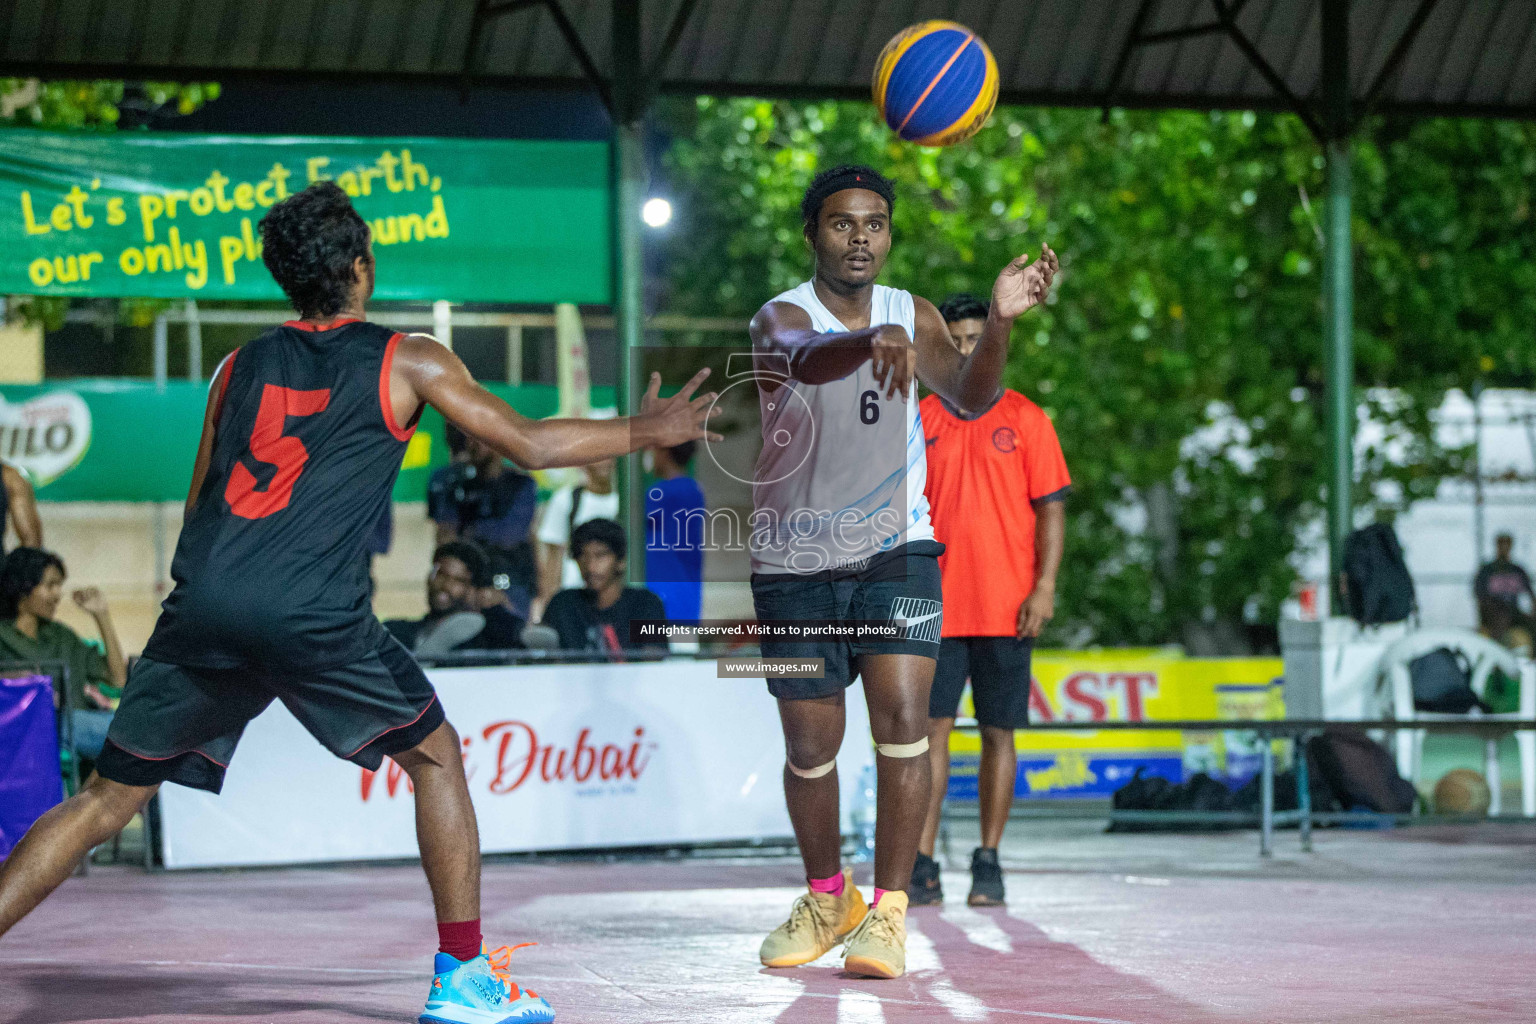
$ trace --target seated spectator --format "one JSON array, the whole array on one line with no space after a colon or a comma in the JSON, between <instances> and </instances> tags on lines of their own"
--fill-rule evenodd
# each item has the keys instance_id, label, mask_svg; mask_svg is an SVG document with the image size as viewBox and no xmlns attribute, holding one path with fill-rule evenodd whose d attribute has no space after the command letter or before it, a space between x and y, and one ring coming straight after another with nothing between
<instances>
[{"instance_id":1,"label":"seated spectator","mask_svg":"<svg viewBox=\"0 0 1536 1024\"><path fill-rule=\"evenodd\" d=\"M562 651L632 652L642 650L666 651L666 643L640 644L631 640L630 623L636 620L661 620L666 616L660 599L647 588L625 586L627 543L622 526L610 519L596 518L581 524L571 533L571 545L585 587L563 590L550 599L542 622L558 631Z\"/></svg>"},{"instance_id":2,"label":"seated spectator","mask_svg":"<svg viewBox=\"0 0 1536 1024\"><path fill-rule=\"evenodd\" d=\"M579 588L582 584L582 576L576 563L574 549L569 542L576 527L588 521L599 518L616 519L620 511L619 495L614 485L615 459L605 459L582 467L585 479L583 484L563 487L552 494L544 509L537 534L540 545L540 577L536 608L542 609L558 590Z\"/></svg>"},{"instance_id":3,"label":"seated spectator","mask_svg":"<svg viewBox=\"0 0 1536 1024\"><path fill-rule=\"evenodd\" d=\"M19 547L7 555L0 570L0 662L63 663L69 667L68 689L62 700L73 726L76 751L93 760L100 754L116 702L102 690L104 686L119 690L127 681L126 661L105 599L97 587L76 590L72 596L75 603L94 618L106 651L104 655L80 639L70 628L54 620L66 577L65 566L57 555L37 548Z\"/></svg>"},{"instance_id":4,"label":"seated spectator","mask_svg":"<svg viewBox=\"0 0 1536 1024\"><path fill-rule=\"evenodd\" d=\"M483 550L470 542L457 541L442 545L434 552L432 569L427 578L428 613L420 620L391 620L384 623L386 629L417 656L432 657L457 649L496 650L520 648L524 621L502 603L483 608L485 592L493 589L490 564Z\"/></svg>"},{"instance_id":5,"label":"seated spectator","mask_svg":"<svg viewBox=\"0 0 1536 1024\"><path fill-rule=\"evenodd\" d=\"M1512 559L1514 540L1510 533L1500 533L1496 538L1496 558L1480 568L1474 580L1474 595L1477 603L1480 630L1486 635L1510 648L1529 652L1532 642L1533 616L1521 607L1523 600L1536 612L1536 595L1526 569Z\"/></svg>"},{"instance_id":6,"label":"seated spectator","mask_svg":"<svg viewBox=\"0 0 1536 1024\"><path fill-rule=\"evenodd\" d=\"M537 580L532 530L537 504L537 486L533 479L509 464L491 448L450 425L446 428L454 462L433 472L428 487L428 516L436 523L437 544L466 539L480 545L489 559L495 586L506 596L508 606L521 617L526 617Z\"/></svg>"}]
</instances>

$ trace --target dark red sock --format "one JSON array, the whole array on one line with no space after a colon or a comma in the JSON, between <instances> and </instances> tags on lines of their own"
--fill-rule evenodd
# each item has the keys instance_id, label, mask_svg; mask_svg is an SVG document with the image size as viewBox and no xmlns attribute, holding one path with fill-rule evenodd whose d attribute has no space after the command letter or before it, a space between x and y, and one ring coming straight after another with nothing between
<instances>
[{"instance_id":1,"label":"dark red sock","mask_svg":"<svg viewBox=\"0 0 1536 1024\"><path fill-rule=\"evenodd\" d=\"M440 921L437 925L440 939L440 950L462 962L467 962L480 954L482 947L481 921L476 919L470 921L445 923Z\"/></svg>"}]
</instances>

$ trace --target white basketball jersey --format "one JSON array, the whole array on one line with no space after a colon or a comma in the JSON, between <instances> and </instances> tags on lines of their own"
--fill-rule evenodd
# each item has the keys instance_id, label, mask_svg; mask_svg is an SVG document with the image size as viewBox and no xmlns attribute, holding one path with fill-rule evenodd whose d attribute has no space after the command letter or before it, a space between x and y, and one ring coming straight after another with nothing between
<instances>
[{"instance_id":1,"label":"white basketball jersey","mask_svg":"<svg viewBox=\"0 0 1536 1024\"><path fill-rule=\"evenodd\" d=\"M754 517L750 543L753 572L806 574L829 569L859 569L874 555L906 543L933 539L925 493L926 449L914 382L905 398L886 399L868 360L846 377L818 386L789 380L770 393L759 392L764 445L753 474ZM915 336L914 304L910 293L876 284L873 290L870 327L896 323ZM775 298L805 309L818 333L848 331L821 303L810 281Z\"/></svg>"}]
</instances>

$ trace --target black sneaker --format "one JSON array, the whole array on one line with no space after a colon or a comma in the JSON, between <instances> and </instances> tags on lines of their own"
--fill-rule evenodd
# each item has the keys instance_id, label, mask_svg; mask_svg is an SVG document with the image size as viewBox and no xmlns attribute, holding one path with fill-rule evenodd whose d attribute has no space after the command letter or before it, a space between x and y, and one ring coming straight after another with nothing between
<instances>
[{"instance_id":1,"label":"black sneaker","mask_svg":"<svg viewBox=\"0 0 1536 1024\"><path fill-rule=\"evenodd\" d=\"M939 865L935 859L918 852L910 883L907 892L910 906L941 905L943 900Z\"/></svg>"},{"instance_id":2,"label":"black sneaker","mask_svg":"<svg viewBox=\"0 0 1536 1024\"><path fill-rule=\"evenodd\" d=\"M1005 904L1004 882L998 858L998 851L994 848L977 848L973 854L971 869L972 875L972 885L968 900L968 905L974 907L1001 906Z\"/></svg>"}]
</instances>

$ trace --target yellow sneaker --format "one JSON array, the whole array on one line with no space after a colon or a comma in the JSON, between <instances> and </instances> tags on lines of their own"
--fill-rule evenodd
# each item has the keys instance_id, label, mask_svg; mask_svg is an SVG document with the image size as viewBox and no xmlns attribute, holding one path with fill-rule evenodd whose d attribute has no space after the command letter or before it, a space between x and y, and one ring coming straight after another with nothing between
<instances>
[{"instance_id":1,"label":"yellow sneaker","mask_svg":"<svg viewBox=\"0 0 1536 1024\"><path fill-rule=\"evenodd\" d=\"M845 949L845 969L852 974L889 979L898 977L905 973L905 947L906 933L905 920L909 899L904 891L888 891L881 897L879 905L871 910L856 929L847 937Z\"/></svg>"},{"instance_id":2,"label":"yellow sneaker","mask_svg":"<svg viewBox=\"0 0 1536 1024\"><path fill-rule=\"evenodd\" d=\"M796 899L788 920L765 939L760 950L760 960L766 967L781 968L801 966L817 959L843 941L845 937L856 929L868 914L869 909L851 879L852 869L843 869L844 890L841 896L809 891Z\"/></svg>"}]
</instances>

